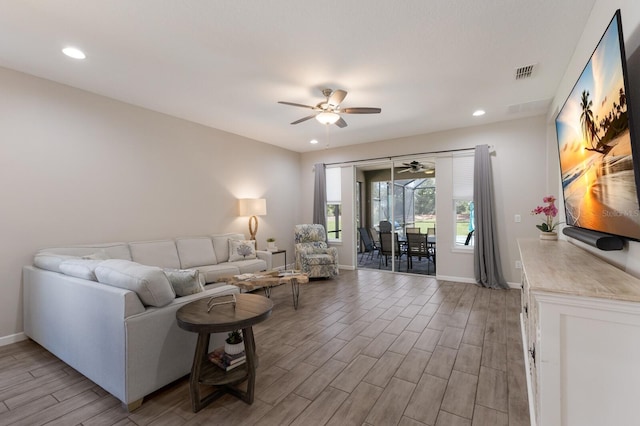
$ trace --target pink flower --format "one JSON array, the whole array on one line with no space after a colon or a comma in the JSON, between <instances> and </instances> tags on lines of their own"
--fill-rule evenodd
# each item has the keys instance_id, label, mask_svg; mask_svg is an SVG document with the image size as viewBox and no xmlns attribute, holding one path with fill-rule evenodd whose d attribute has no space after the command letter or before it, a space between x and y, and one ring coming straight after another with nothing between
<instances>
[{"instance_id":1,"label":"pink flower","mask_svg":"<svg viewBox=\"0 0 640 426\"><path fill-rule=\"evenodd\" d=\"M543 214L546 216L546 220L540 225L536 225L537 228L544 232L553 232L559 223L554 223L553 219L558 215L558 210L554 203L556 199L554 196L550 195L550 196L543 197L543 202L548 204L545 206L538 206L530 212L532 215Z\"/></svg>"}]
</instances>

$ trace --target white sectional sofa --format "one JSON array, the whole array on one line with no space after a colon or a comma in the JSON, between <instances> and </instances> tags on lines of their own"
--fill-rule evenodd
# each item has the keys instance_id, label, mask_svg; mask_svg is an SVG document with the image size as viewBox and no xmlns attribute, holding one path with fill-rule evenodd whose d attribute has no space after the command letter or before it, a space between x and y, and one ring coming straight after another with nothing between
<instances>
[{"instance_id":1,"label":"white sectional sofa","mask_svg":"<svg viewBox=\"0 0 640 426\"><path fill-rule=\"evenodd\" d=\"M219 234L211 236L180 238L169 240L87 245L44 249L36 254L33 266L23 267L24 313L24 330L26 335L119 399L132 411L142 403L143 397L190 372L197 335L183 330L177 326L175 315L179 307L199 298L225 295L239 292L237 287L214 282L219 275L248 273L271 269L271 252L256 251L256 259L229 261L229 240L244 240L243 234ZM176 298L174 283L166 279L169 273L160 268L198 270L192 274L201 278L196 293ZM213 335L211 348L221 346L226 335Z\"/></svg>"}]
</instances>

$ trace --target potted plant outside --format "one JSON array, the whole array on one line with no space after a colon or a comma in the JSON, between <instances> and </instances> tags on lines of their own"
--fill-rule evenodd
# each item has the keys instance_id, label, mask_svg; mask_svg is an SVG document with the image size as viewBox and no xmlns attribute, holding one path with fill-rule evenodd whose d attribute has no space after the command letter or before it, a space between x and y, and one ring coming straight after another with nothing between
<instances>
[{"instance_id":1,"label":"potted plant outside","mask_svg":"<svg viewBox=\"0 0 640 426\"><path fill-rule=\"evenodd\" d=\"M225 345L224 350L227 354L232 355L238 354L244 351L244 345L241 333L239 330L236 330L228 333L228 337L225 341Z\"/></svg>"}]
</instances>

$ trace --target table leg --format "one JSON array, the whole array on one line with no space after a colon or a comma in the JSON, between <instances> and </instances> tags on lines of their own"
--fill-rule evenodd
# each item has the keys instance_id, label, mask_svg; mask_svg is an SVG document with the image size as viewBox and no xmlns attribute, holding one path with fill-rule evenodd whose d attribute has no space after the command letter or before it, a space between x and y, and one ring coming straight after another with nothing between
<instances>
[{"instance_id":1,"label":"table leg","mask_svg":"<svg viewBox=\"0 0 640 426\"><path fill-rule=\"evenodd\" d=\"M294 309L298 310L297 309L298 307L299 293L299 283L297 279L292 277L291 282L292 293L293 299Z\"/></svg>"},{"instance_id":2,"label":"table leg","mask_svg":"<svg viewBox=\"0 0 640 426\"><path fill-rule=\"evenodd\" d=\"M271 294L271 286L267 285L263 287L263 291L264 291L266 297L269 298L270 298Z\"/></svg>"},{"instance_id":3,"label":"table leg","mask_svg":"<svg viewBox=\"0 0 640 426\"><path fill-rule=\"evenodd\" d=\"M248 372L247 387L246 393L240 397L249 404L253 403L254 399L255 381L257 362L255 343L252 327L249 327L242 330L243 332L243 339L245 343L245 349L247 368Z\"/></svg>"},{"instance_id":4,"label":"table leg","mask_svg":"<svg viewBox=\"0 0 640 426\"><path fill-rule=\"evenodd\" d=\"M194 412L197 412L205 405L201 399L200 386L199 382L203 363L207 360L207 355L210 338L210 333L199 333L190 377L190 389L192 404L192 408Z\"/></svg>"}]
</instances>

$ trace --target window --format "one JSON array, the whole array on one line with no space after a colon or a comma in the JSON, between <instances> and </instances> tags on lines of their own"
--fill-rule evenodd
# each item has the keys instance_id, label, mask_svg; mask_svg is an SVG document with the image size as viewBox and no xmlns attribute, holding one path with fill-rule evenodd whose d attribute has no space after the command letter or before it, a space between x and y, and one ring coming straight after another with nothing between
<instances>
[{"instance_id":1,"label":"window","mask_svg":"<svg viewBox=\"0 0 640 426\"><path fill-rule=\"evenodd\" d=\"M453 204L455 247L460 248L465 247L473 247L474 243L474 219L473 186L474 156L470 155L454 156L452 160L453 170Z\"/></svg>"},{"instance_id":2,"label":"window","mask_svg":"<svg viewBox=\"0 0 640 426\"><path fill-rule=\"evenodd\" d=\"M326 169L326 182L327 204L327 232L329 241L341 241L341 228L342 224L341 219L341 169L337 167Z\"/></svg>"}]
</instances>

